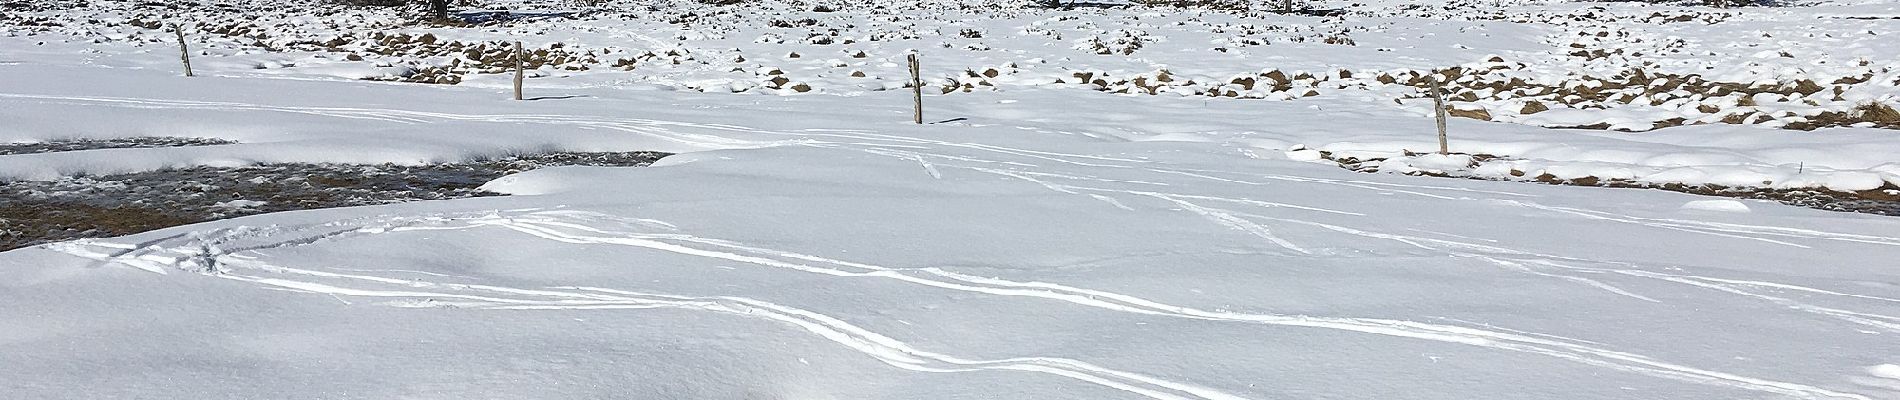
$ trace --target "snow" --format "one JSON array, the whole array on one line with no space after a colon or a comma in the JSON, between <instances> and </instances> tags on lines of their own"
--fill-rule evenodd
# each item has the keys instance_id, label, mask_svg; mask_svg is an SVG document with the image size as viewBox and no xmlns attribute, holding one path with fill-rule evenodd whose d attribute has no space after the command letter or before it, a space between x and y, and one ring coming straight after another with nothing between
<instances>
[{"instance_id":1,"label":"snow","mask_svg":"<svg viewBox=\"0 0 1900 400\"><path fill-rule=\"evenodd\" d=\"M214 397L266 397L274 393L326 393L344 397L579 396L610 386L668 397L735 398L770 396L1039 398L1051 396L1189 398L1316 396L1439 398L1714 398L1753 397L1879 398L1885 389L1855 383L1895 353L1894 270L1876 261L1900 255L1891 219L1772 206L1732 217L1677 209L1690 195L1357 174L1328 165L1255 157L1224 142L1106 140L1080 116L1025 121L987 117L992 101L935 100L933 116L968 116L962 123L910 126L899 104L871 97L690 98L701 107L665 106L672 98L602 92L560 102L484 100L479 89L390 90L383 102L460 111L381 111L437 123L316 111L385 87L298 81L237 81L131 103L120 85L56 88L136 106L67 103L70 111L125 112L127 126L161 115L213 128L273 119L302 120L218 148L229 158L332 157L281 149L267 138L296 138L301 125L415 138L347 143L353 148L449 157L538 143L579 146L612 133L620 147L703 148L645 168L549 168L503 178L488 187L519 196L273 214L5 253L8 336L4 364L17 392L43 398L161 393ZM138 163L137 157L91 158L81 152L32 155L34 163ZM143 371L108 377L80 372L102 356ZM138 90L224 82L128 75L155 82ZM135 149L155 159L194 154L189 148ZM473 133L492 135L442 151L449 138ZM256 98L250 107L199 107L234 98ZM225 385L229 379L279 383ZM1017 104L1055 100L1027 95Z\"/></svg>"},{"instance_id":2,"label":"snow","mask_svg":"<svg viewBox=\"0 0 1900 400\"><path fill-rule=\"evenodd\" d=\"M1734 200L1696 200L1683 203L1682 210L1693 210L1734 213L1747 213L1751 211L1750 207L1746 204L1742 202Z\"/></svg>"},{"instance_id":3,"label":"snow","mask_svg":"<svg viewBox=\"0 0 1900 400\"><path fill-rule=\"evenodd\" d=\"M1451 120L1451 155L1404 155L1438 148L1427 102L1359 88L1282 101L1113 94L1035 81L1086 68L1114 74L1155 73L1156 58L1209 44L1208 26L1159 24L1189 17L1124 10L1085 10L966 22L926 19L947 37L965 25L985 29L989 50L917 46L928 58L1033 69L989 91L925 95L927 124L910 124L909 93L885 85L903 73L886 59L844 62L880 78L864 83L824 74L801 76L814 93L691 91L701 79L735 86L723 67L656 67L663 72L548 73L528 82L533 101L510 101L502 75L475 75L456 86L358 81L375 63L315 62L302 53L225 55L193 79L174 76L163 53L123 43L53 42L0 67L0 141L163 136L227 139L237 144L0 155L0 179L40 179L185 166L283 162L426 163L555 150L681 152L646 168L554 167L505 176L483 188L513 195L268 214L0 252L0 391L21 398L145 398L1182 399L1900 399L1900 219L1674 193L1350 172L1322 157L1387 158L1381 171L1614 178L1638 181L1867 190L1900 181L1891 129L1831 128L1808 132L1724 123L1627 132L1545 128L1542 122ZM1348 25L1398 35L1356 35L1349 50L1308 44L1236 58L1299 70L1418 68L1549 50L1553 23L1376 17ZM1786 50L1837 62L1858 56L1892 57L1893 43L1865 38L1845 47L1788 36L1775 19L1894 9L1893 4L1830 2L1811 8L1772 8L1724 22L1789 38ZM694 32L595 22L527 24L501 32L428 28L429 33L604 47ZM1076 35L1043 44L999 34L1059 23L1111 36L1145 20L1156 38L1132 57L1080 58ZM807 56L775 66L790 71L850 55L810 50L803 36L754 46L755 30L686 42L743 48L748 59L805 49ZM1655 57L1665 65L1722 65L1708 75L1769 76L1785 65L1778 54L1758 67L1723 64L1748 54L1727 54L1701 62L1695 54ZM1515 18L1603 7L1625 16L1683 7L1535 2L1511 6ZM1657 29L1727 51L1757 39L1692 22ZM1193 53L1164 66L1184 78L1223 77L1241 62ZM1405 47L1427 36L1458 38L1461 46ZM11 53L44 36L0 38ZM1589 114L1598 119L1649 111L1622 108ZM1827 30L1856 30L1879 23L1853 20Z\"/></svg>"},{"instance_id":4,"label":"snow","mask_svg":"<svg viewBox=\"0 0 1900 400\"><path fill-rule=\"evenodd\" d=\"M215 207L234 209L241 209L257 207L267 204L267 202L251 200L230 200L232 201L220 202L213 205Z\"/></svg>"}]
</instances>

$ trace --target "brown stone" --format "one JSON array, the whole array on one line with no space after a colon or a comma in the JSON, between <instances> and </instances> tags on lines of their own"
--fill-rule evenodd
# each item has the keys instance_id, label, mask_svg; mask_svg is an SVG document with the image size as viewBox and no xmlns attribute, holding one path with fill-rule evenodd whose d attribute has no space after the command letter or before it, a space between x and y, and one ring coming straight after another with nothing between
<instances>
[{"instance_id":1,"label":"brown stone","mask_svg":"<svg viewBox=\"0 0 1900 400\"><path fill-rule=\"evenodd\" d=\"M1491 121L1492 117L1488 111L1483 109L1471 110L1465 110L1453 108L1446 111L1449 116L1475 119L1487 121Z\"/></svg>"},{"instance_id":2,"label":"brown stone","mask_svg":"<svg viewBox=\"0 0 1900 400\"><path fill-rule=\"evenodd\" d=\"M1526 103L1520 111L1520 114L1534 114L1549 110L1549 107L1538 101L1531 101Z\"/></svg>"}]
</instances>

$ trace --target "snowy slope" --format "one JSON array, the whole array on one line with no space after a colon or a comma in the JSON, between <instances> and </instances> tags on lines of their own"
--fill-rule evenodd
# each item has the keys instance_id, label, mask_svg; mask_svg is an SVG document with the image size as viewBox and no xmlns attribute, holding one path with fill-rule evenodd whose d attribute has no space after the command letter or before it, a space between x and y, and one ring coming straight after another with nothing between
<instances>
[{"instance_id":1,"label":"snowy slope","mask_svg":"<svg viewBox=\"0 0 1900 400\"><path fill-rule=\"evenodd\" d=\"M194 36L201 77L177 78L170 32L129 25L136 2L16 12L0 34L0 142L177 135L236 141L216 146L93 150L0 156L0 179L41 179L191 166L280 162L427 163L551 151L664 151L681 153L644 168L555 167L504 177L484 187L510 196L279 213L0 252L0 398L409 399L1900 399L1900 219L1648 190L1595 188L1350 172L1318 156L1389 157L1437 148L1428 106L1409 85L1376 83L1379 73L1460 65L1484 67L1490 54L1526 64L1505 74L1558 85L1636 65L1739 82L1891 74L1890 21L1834 19L1895 12L1892 1L1840 1L1729 13L1698 7L1515 1L1420 6L1371 1L1346 19L1107 9L1004 12L949 0L900 6L880 1L816 13L807 2L765 2L756 13L723 12L676 29L666 13L623 12L585 21L550 20L472 29L403 27L391 14L352 11L315 17L260 11L179 10L204 26L247 20L266 32ZM1477 176L1613 177L1649 182L1873 190L1900 186L1900 148L1889 129L1840 127L1809 131L1725 122L1636 132L1545 128L1610 121L1640 125L1676 112L1639 104L1450 120L1453 150L1506 157L1477 167L1430 157L1394 158L1388 170L1471 167ZM368 81L449 64L456 56L376 55L366 30L590 50L659 53L636 68L569 71L552 64L531 73L528 101L509 101L504 74L469 73L459 86ZM1243 96L1109 94L1100 84L1044 82L1071 75L1155 77L1161 71L1214 83L1269 67L1332 77L1307 81L1318 96L1257 88ZM911 125L900 55L918 48L945 86L991 66L1011 72L976 90L926 95L928 125ZM1766 95L1758 110L1812 112L1894 97L1897 87L1875 79L1823 107ZM763 28L807 17L840 30L838 44L812 44L808 26ZM1096 54L1089 37L1146 39L1135 54ZM1586 59L1565 55L1580 40L1592 50L1666 53ZM762 89L774 68L814 90ZM1522 102L1486 98L1456 103L1511 110ZM350 34L336 51L295 47ZM1346 29L1357 45L1322 42ZM1605 30L1637 36L1572 40ZM701 14L717 8L665 3ZM1705 101L1732 106L1739 94Z\"/></svg>"},{"instance_id":2,"label":"snowy slope","mask_svg":"<svg viewBox=\"0 0 1900 400\"><path fill-rule=\"evenodd\" d=\"M1032 114L1000 115L997 98L941 98L932 118L967 117L959 123L910 126L899 103L879 98L678 96L602 92L563 101L505 102L490 92L314 82L155 78L149 86L32 84L8 94L8 104L120 116L120 123L157 130L161 118L216 132L248 132L225 158L330 157L291 150L319 127L362 132L361 155L445 152L430 137L461 137L457 152L590 143L596 134L621 138L597 146L692 150L648 168L555 168L504 178L489 187L518 196L275 214L0 253L1 383L23 398L180 397L211 398L1264 398L1576 399L1894 398L1900 350L1900 278L1889 261L1900 255L1895 219L1665 193L1359 174L1223 141L1134 140L1098 133L1116 125L1039 125ZM189 160L195 150L172 148L28 157L54 165ZM401 105L376 115L339 111L366 97ZM67 119L81 127L107 120Z\"/></svg>"}]
</instances>

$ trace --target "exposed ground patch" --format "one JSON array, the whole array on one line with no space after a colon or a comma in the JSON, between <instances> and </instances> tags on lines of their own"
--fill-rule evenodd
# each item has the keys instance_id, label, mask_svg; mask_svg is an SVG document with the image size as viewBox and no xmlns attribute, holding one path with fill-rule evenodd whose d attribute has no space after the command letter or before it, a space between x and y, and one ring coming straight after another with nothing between
<instances>
[{"instance_id":1,"label":"exposed ground patch","mask_svg":"<svg viewBox=\"0 0 1900 400\"><path fill-rule=\"evenodd\" d=\"M0 143L0 155L28 154L118 148L150 148L203 146L233 144L238 142L212 138L174 137L131 137L129 138L58 140L29 143Z\"/></svg>"},{"instance_id":2,"label":"exposed ground patch","mask_svg":"<svg viewBox=\"0 0 1900 400\"><path fill-rule=\"evenodd\" d=\"M1359 159L1348 157L1336 157L1328 152L1321 152L1322 158L1336 163L1343 168L1359 172L1394 172L1406 175L1487 180L1534 182L1550 184L1618 188L1658 189L1699 195L1751 199L1770 200L1790 205L1831 211L1864 213L1900 217L1900 188L1891 184L1877 189L1857 191L1844 191L1821 188L1769 188L1708 184L1656 183L1594 177L1564 179L1548 174L1533 176L1514 172L1509 179L1471 174L1468 170L1458 171L1380 171L1381 166L1385 164L1386 158ZM1475 154L1467 168L1475 168L1481 163L1502 158L1494 155Z\"/></svg>"},{"instance_id":3,"label":"exposed ground patch","mask_svg":"<svg viewBox=\"0 0 1900 400\"><path fill-rule=\"evenodd\" d=\"M284 211L500 195L476 189L481 185L501 176L542 167L572 165L605 166L644 166L670 154L653 152L620 152L612 153L556 153L457 163L418 165L305 164L301 163L271 164L240 167L198 167L112 175L68 177L53 181L0 182L0 251L77 238L119 236L173 226L239 216Z\"/></svg>"}]
</instances>

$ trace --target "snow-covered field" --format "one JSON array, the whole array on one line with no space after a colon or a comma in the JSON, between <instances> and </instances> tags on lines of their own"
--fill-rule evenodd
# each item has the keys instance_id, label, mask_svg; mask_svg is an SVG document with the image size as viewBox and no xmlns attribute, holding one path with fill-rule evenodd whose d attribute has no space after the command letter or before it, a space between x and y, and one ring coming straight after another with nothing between
<instances>
[{"instance_id":1,"label":"snow-covered field","mask_svg":"<svg viewBox=\"0 0 1900 400\"><path fill-rule=\"evenodd\" d=\"M1627 3L1509 2L1318 4L1344 16L1318 17L1163 7L1040 9L1009 1L837 2L765 0L731 7L684 2L492 3L535 18L467 27L424 27L389 9L245 3L172 9L134 2L17 2L0 15L0 142L169 136L235 141L211 146L109 149L0 155L0 179L43 179L191 166L287 162L428 163L554 151L660 151L681 153L644 168L555 167L504 177L484 187L507 196L278 213L0 252L0 398L453 399L475 398L846 399L1900 399L1900 219L1678 193L1405 175L1621 180L1900 195L1900 144L1890 126L1851 112L1900 102L1898 21L1900 2L1852 0L1731 9ZM1457 66L1450 147L1469 156L1406 156L1438 147L1418 72ZM516 39L538 50L526 101L509 101L508 77L492 57ZM903 57L914 49L926 60L926 124L912 124ZM197 78L180 78L171 21L189 24ZM1386 158L1376 174L1340 169L1340 158Z\"/></svg>"}]
</instances>

